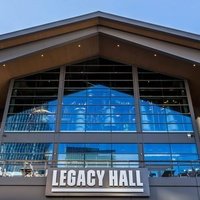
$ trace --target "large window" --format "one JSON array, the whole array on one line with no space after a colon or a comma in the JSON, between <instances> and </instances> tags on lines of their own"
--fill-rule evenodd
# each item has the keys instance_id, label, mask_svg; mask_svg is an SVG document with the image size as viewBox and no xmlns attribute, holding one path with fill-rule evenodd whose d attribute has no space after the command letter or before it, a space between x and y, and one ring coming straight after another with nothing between
<instances>
[{"instance_id":1,"label":"large window","mask_svg":"<svg viewBox=\"0 0 200 200\"><path fill-rule=\"evenodd\" d=\"M53 144L45 143L5 143L1 145L1 160L51 160L52 158L53 148Z\"/></svg>"},{"instance_id":2,"label":"large window","mask_svg":"<svg viewBox=\"0 0 200 200\"><path fill-rule=\"evenodd\" d=\"M59 79L59 69L50 71L38 74L24 78L15 80L12 92L6 123L5 127L5 131L12 132L34 132L55 131L55 127L56 115L58 100L57 102Z\"/></svg>"},{"instance_id":3,"label":"large window","mask_svg":"<svg viewBox=\"0 0 200 200\"><path fill-rule=\"evenodd\" d=\"M65 78L64 92L63 101L61 123L61 131L96 132L109 132L124 131L122 132L136 131L135 118L135 110L133 94L132 67L130 66L119 66L111 65L105 66L75 66L67 67Z\"/></svg>"},{"instance_id":4,"label":"large window","mask_svg":"<svg viewBox=\"0 0 200 200\"><path fill-rule=\"evenodd\" d=\"M64 167L119 167L138 167L138 148L136 144L59 144L58 158L59 162L59 166Z\"/></svg>"},{"instance_id":5,"label":"large window","mask_svg":"<svg viewBox=\"0 0 200 200\"><path fill-rule=\"evenodd\" d=\"M179 79L141 69L137 69L132 66L124 65L101 59L96 62L87 62L79 64L61 67L60 69L52 70L23 78L17 79L14 82L4 131L13 133L22 132L28 133L35 132L56 132L61 133L90 132L97 133L95 132L133 133L139 131L140 126L143 132L156 133L184 133L193 131L192 121L185 84L184 80ZM138 84L133 84L137 78L138 74ZM141 126L137 122L141 121ZM136 114L135 110L139 111Z\"/></svg>"},{"instance_id":6,"label":"large window","mask_svg":"<svg viewBox=\"0 0 200 200\"><path fill-rule=\"evenodd\" d=\"M52 160L53 152L53 144L47 143L5 143L1 145L1 149L0 160L0 167L4 169L4 173L6 171L8 176L13 175L20 175L26 164L26 161L33 161L32 165L40 165L43 170L45 165L44 161L51 160ZM27 163L30 164L32 163Z\"/></svg>"},{"instance_id":7,"label":"large window","mask_svg":"<svg viewBox=\"0 0 200 200\"><path fill-rule=\"evenodd\" d=\"M193 170L199 170L199 163L197 162L199 158L198 155L197 151L196 144L144 144L144 157L146 166L148 167L152 174L155 174L155 176L175 176L173 175L182 176L189 176L189 172Z\"/></svg>"},{"instance_id":8,"label":"large window","mask_svg":"<svg viewBox=\"0 0 200 200\"><path fill-rule=\"evenodd\" d=\"M192 122L188 102L184 81L179 79L144 70L140 69L138 74L139 78L140 104L142 127L143 132L189 132L193 131Z\"/></svg>"},{"instance_id":9,"label":"large window","mask_svg":"<svg viewBox=\"0 0 200 200\"><path fill-rule=\"evenodd\" d=\"M163 162L161 161L193 161L198 159L197 149L196 148L196 144L144 144L144 159L147 161L157 161L161 163Z\"/></svg>"}]
</instances>

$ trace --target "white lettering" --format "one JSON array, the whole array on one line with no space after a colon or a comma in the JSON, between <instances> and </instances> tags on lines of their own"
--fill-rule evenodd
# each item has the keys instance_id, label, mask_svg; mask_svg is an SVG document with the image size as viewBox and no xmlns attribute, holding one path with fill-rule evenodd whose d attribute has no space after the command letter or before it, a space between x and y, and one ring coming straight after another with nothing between
<instances>
[{"instance_id":1,"label":"white lettering","mask_svg":"<svg viewBox=\"0 0 200 200\"><path fill-rule=\"evenodd\" d=\"M109 186L118 186L118 175L117 170L109 170Z\"/></svg>"},{"instance_id":2,"label":"white lettering","mask_svg":"<svg viewBox=\"0 0 200 200\"><path fill-rule=\"evenodd\" d=\"M77 179L77 186L86 186L86 182L85 171L83 170L79 170L79 171Z\"/></svg>"},{"instance_id":3,"label":"white lettering","mask_svg":"<svg viewBox=\"0 0 200 200\"><path fill-rule=\"evenodd\" d=\"M125 170L121 170L119 173L119 186L128 186L128 183L127 174Z\"/></svg>"},{"instance_id":4,"label":"white lettering","mask_svg":"<svg viewBox=\"0 0 200 200\"><path fill-rule=\"evenodd\" d=\"M57 177L57 170L53 170L52 182L52 186L58 186Z\"/></svg>"},{"instance_id":5,"label":"white lettering","mask_svg":"<svg viewBox=\"0 0 200 200\"><path fill-rule=\"evenodd\" d=\"M60 173L60 184L58 185L62 186L66 186L66 181L65 183L66 178L66 175L67 171L65 170L61 170Z\"/></svg>"},{"instance_id":6,"label":"white lettering","mask_svg":"<svg viewBox=\"0 0 200 200\"><path fill-rule=\"evenodd\" d=\"M128 171L129 177L129 186L131 187L132 186L136 186L136 184L133 179L133 171L131 170Z\"/></svg>"},{"instance_id":7,"label":"white lettering","mask_svg":"<svg viewBox=\"0 0 200 200\"><path fill-rule=\"evenodd\" d=\"M70 186L75 186L76 182L76 171L74 170L69 170L67 176L67 185Z\"/></svg>"},{"instance_id":8,"label":"white lettering","mask_svg":"<svg viewBox=\"0 0 200 200\"><path fill-rule=\"evenodd\" d=\"M143 186L143 182L142 184L141 179L140 171L138 170L136 170L136 182L137 186Z\"/></svg>"},{"instance_id":9,"label":"white lettering","mask_svg":"<svg viewBox=\"0 0 200 200\"><path fill-rule=\"evenodd\" d=\"M105 170L97 170L98 184L99 186L103 186L103 181L105 173Z\"/></svg>"},{"instance_id":10,"label":"white lettering","mask_svg":"<svg viewBox=\"0 0 200 200\"><path fill-rule=\"evenodd\" d=\"M90 186L95 186L95 171L93 170L89 170L87 173L87 185Z\"/></svg>"}]
</instances>

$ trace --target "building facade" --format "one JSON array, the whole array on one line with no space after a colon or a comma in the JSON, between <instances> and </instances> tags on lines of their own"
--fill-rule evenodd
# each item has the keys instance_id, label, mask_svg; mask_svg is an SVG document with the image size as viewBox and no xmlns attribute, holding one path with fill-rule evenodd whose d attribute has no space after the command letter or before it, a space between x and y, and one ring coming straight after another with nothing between
<instances>
[{"instance_id":1,"label":"building facade","mask_svg":"<svg viewBox=\"0 0 200 200\"><path fill-rule=\"evenodd\" d=\"M163 200L168 199L195 200L200 198L200 168L199 157L200 149L198 128L200 108L199 89L200 37L195 35L98 12L83 16L5 35L0 36L1 46L0 58L1 62L0 81L1 95L0 99L1 111L1 128L0 193L3 199L63 199L67 198L82 199L90 198L99 199L133 199L154 199ZM8 192L13 188L13 193Z\"/></svg>"}]
</instances>

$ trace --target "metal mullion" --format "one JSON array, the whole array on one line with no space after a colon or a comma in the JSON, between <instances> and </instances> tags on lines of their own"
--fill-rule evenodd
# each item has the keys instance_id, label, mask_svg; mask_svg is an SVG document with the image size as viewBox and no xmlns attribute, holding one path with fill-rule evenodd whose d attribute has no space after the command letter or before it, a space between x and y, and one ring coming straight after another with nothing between
<instances>
[{"instance_id":1,"label":"metal mullion","mask_svg":"<svg viewBox=\"0 0 200 200\"><path fill-rule=\"evenodd\" d=\"M124 66L128 67L131 65L125 65L127 64L122 65L114 64L108 64L104 65L98 64L87 64L88 67L89 66L98 66L96 67L103 66L109 66L110 67L117 66L126 67ZM74 67L78 66L82 67L80 66L84 67L87 66L84 64L73 64L70 66Z\"/></svg>"},{"instance_id":2,"label":"metal mullion","mask_svg":"<svg viewBox=\"0 0 200 200\"><path fill-rule=\"evenodd\" d=\"M199 135L196 122L194 111L193 107L192 100L190 92L189 85L187 80L183 81L185 82L185 86L188 102L188 104L192 120L192 124L194 129L195 139L196 144L197 148L198 154L200 154L200 142L199 137L200 139Z\"/></svg>"},{"instance_id":3,"label":"metal mullion","mask_svg":"<svg viewBox=\"0 0 200 200\"><path fill-rule=\"evenodd\" d=\"M140 100L139 89L138 78L138 74L137 74L138 72L136 67L133 67L133 82L134 94L135 104L136 122L137 132L142 132L141 124L140 111L140 106L139 102Z\"/></svg>"},{"instance_id":4,"label":"metal mullion","mask_svg":"<svg viewBox=\"0 0 200 200\"><path fill-rule=\"evenodd\" d=\"M3 137L5 125L8 112L9 108L9 106L11 98L13 88L14 84L14 80L11 80L9 87L8 94L7 93L6 103L4 111L3 116L1 127L0 133L1 135L1 139L0 137L1 141L0 142L4 141L3 140Z\"/></svg>"},{"instance_id":5,"label":"metal mullion","mask_svg":"<svg viewBox=\"0 0 200 200\"><path fill-rule=\"evenodd\" d=\"M134 95L135 102L136 124L137 130L135 131L139 132L137 134L142 132L141 121L141 119L140 114L141 116L140 109L140 101L139 103L140 99L139 88L138 73L138 69L137 68L133 66L132 68L133 78ZM142 167L144 166L144 161L143 163L144 159L143 146L143 138L141 143L137 142L138 146L138 152L139 162L139 166ZM142 135L143 137L143 134ZM141 161L143 162L140 162Z\"/></svg>"},{"instance_id":6,"label":"metal mullion","mask_svg":"<svg viewBox=\"0 0 200 200\"><path fill-rule=\"evenodd\" d=\"M187 97L187 95L181 96L163 96L165 95L161 96L162 95L157 96L153 95L155 96L151 95L152 96L148 95L141 95L141 97L153 97L153 98L157 97L161 97L164 98L162 97L166 98L164 97L170 98L174 98Z\"/></svg>"},{"instance_id":7,"label":"metal mullion","mask_svg":"<svg viewBox=\"0 0 200 200\"><path fill-rule=\"evenodd\" d=\"M188 106L188 104L157 104L155 105L164 106L175 106L173 107L182 106ZM154 105L141 105L143 106L147 106L145 107L152 106L156 106Z\"/></svg>"},{"instance_id":8,"label":"metal mullion","mask_svg":"<svg viewBox=\"0 0 200 200\"><path fill-rule=\"evenodd\" d=\"M157 90L162 89L162 90L169 89L167 90L171 89L175 90L173 89L178 90L182 90L186 88L182 87L181 88L175 87L140 87L140 89L141 89L145 90L144 89L148 90L153 89Z\"/></svg>"},{"instance_id":9,"label":"metal mullion","mask_svg":"<svg viewBox=\"0 0 200 200\"><path fill-rule=\"evenodd\" d=\"M64 91L64 87L65 73L65 67L61 67L60 70L59 84L58 91L58 103L57 107L58 105L56 116L56 132L59 132L60 130L61 115L62 113L61 114L62 107L62 103Z\"/></svg>"},{"instance_id":10,"label":"metal mullion","mask_svg":"<svg viewBox=\"0 0 200 200\"><path fill-rule=\"evenodd\" d=\"M59 88L57 87L22 87L24 88L17 87L12 88L15 89L26 90L35 89L39 90L37 89L41 90L39 89L43 90L48 89L49 90L50 89L55 90Z\"/></svg>"},{"instance_id":11,"label":"metal mullion","mask_svg":"<svg viewBox=\"0 0 200 200\"><path fill-rule=\"evenodd\" d=\"M163 81L167 82L172 81L179 82L183 82L183 80L175 79L141 79L138 81L155 81L155 82L159 81ZM140 74L142 73L137 73Z\"/></svg>"},{"instance_id":12,"label":"metal mullion","mask_svg":"<svg viewBox=\"0 0 200 200\"><path fill-rule=\"evenodd\" d=\"M49 105L47 104L10 104L10 106L31 106L32 105L36 106ZM53 104L53 105L50 106L57 106Z\"/></svg>"},{"instance_id":13,"label":"metal mullion","mask_svg":"<svg viewBox=\"0 0 200 200\"><path fill-rule=\"evenodd\" d=\"M57 97L57 95L53 96L26 96L22 95L24 96L10 96L13 98L33 98L31 97L36 98L48 98Z\"/></svg>"},{"instance_id":14,"label":"metal mullion","mask_svg":"<svg viewBox=\"0 0 200 200\"><path fill-rule=\"evenodd\" d=\"M58 79L57 78L54 78L54 79L48 79L47 77L46 79L24 79L21 77L21 80L20 77L18 77L19 79L18 80L16 80L16 82L35 82L35 81L41 81L42 82L42 81L47 81L50 80L50 81L57 81L58 82ZM20 80L19 79L20 79Z\"/></svg>"},{"instance_id":15,"label":"metal mullion","mask_svg":"<svg viewBox=\"0 0 200 200\"><path fill-rule=\"evenodd\" d=\"M121 80L115 79L108 80L106 79L90 79L89 82L92 81L103 81L107 82L114 81L126 82L130 82L133 80L129 79L119 79ZM72 80L68 80L68 82L74 82L81 81L85 81L85 79L70 79Z\"/></svg>"},{"instance_id":16,"label":"metal mullion","mask_svg":"<svg viewBox=\"0 0 200 200\"><path fill-rule=\"evenodd\" d=\"M60 127L62 111L62 104L64 92L64 87L65 73L66 67L64 66L60 68L59 86L58 89L58 100L56 116L56 133L59 133L60 131ZM57 160L58 150L58 144L54 142L56 142L56 141L54 137L54 141L53 156L53 160Z\"/></svg>"}]
</instances>

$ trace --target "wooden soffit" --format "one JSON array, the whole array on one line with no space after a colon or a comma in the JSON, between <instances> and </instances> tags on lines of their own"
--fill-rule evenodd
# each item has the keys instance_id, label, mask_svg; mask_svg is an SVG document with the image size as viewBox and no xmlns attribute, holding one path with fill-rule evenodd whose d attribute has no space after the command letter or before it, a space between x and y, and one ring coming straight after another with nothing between
<instances>
[{"instance_id":1,"label":"wooden soffit","mask_svg":"<svg viewBox=\"0 0 200 200\"><path fill-rule=\"evenodd\" d=\"M200 99L197 97L200 96L200 83L199 79L200 75L200 51L199 36L140 22L102 13L93 13L84 17L80 17L66 21L64 21L11 34L4 36L0 36L0 92L4 95L0 95L0 108L4 108L9 81L14 78L31 74L61 66L66 64L75 63L96 57L101 57L127 64L129 64L188 80L191 88L193 101L196 106L200 106Z\"/></svg>"}]
</instances>

